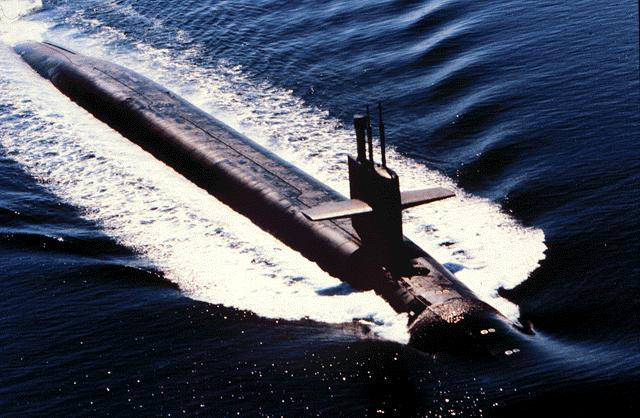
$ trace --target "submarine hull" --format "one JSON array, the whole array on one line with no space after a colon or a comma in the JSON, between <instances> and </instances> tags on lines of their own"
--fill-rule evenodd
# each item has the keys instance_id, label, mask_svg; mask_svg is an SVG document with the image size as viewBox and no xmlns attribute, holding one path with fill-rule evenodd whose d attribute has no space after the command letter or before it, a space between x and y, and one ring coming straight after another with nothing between
<instances>
[{"instance_id":1,"label":"submarine hull","mask_svg":"<svg viewBox=\"0 0 640 418\"><path fill-rule=\"evenodd\" d=\"M327 203L344 200L343 196L160 85L133 71L112 63L82 55L49 43L31 42L17 45L16 50L28 64L66 95L97 117L190 180L317 264L327 272L361 289L373 289L387 300L396 311L408 313L411 343L421 350L432 351L442 348L444 339L467 346L489 347L483 342L490 328L512 336L514 327L494 309L480 300L445 268L406 237L402 244L402 253L406 263L401 272L393 271L380 263L376 254L364 248L350 221L343 219L314 222L303 216L302 211ZM501 351L502 342L488 351Z\"/></svg>"}]
</instances>

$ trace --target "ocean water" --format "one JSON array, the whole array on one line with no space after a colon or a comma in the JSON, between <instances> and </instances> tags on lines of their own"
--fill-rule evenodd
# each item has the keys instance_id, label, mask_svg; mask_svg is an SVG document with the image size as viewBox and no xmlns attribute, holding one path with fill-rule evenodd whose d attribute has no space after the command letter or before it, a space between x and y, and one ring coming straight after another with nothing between
<instances>
[{"instance_id":1,"label":"ocean water","mask_svg":"<svg viewBox=\"0 0 640 418\"><path fill-rule=\"evenodd\" d=\"M0 5L0 261L0 416L190 415L223 416L540 416L579 416L587 412L635 416L640 378L639 270L640 197L640 109L637 6L629 2L485 1L185 1L1 0ZM351 115L380 100L385 105L389 165L398 171L404 189L438 184L456 189L457 198L407 212L404 232L450 269L480 297L513 321L530 322L536 332L522 354L481 361L456 353L422 353L407 345L406 319L372 292L355 292L171 170L70 101L19 59L12 46L23 40L45 40L130 67L164 85L346 195L346 155L353 152Z\"/></svg>"}]
</instances>

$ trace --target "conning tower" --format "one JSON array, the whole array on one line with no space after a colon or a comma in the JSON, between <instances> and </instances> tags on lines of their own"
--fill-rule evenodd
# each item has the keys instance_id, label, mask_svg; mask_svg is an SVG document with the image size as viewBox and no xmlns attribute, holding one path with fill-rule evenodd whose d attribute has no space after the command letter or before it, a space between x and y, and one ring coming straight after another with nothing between
<instances>
[{"instance_id":1,"label":"conning tower","mask_svg":"<svg viewBox=\"0 0 640 418\"><path fill-rule=\"evenodd\" d=\"M353 227L360 237L362 250L372 255L375 260L395 273L402 273L407 266L402 225L402 210L407 208L440 200L454 196L454 192L440 187L401 192L398 175L386 165L385 132L381 104L378 105L379 140L381 149L381 163L375 163L373 156L373 139L371 121L368 106L366 115L355 115L353 121L356 135L357 155L348 157L350 200L328 203L302 211L309 220L318 221L350 217Z\"/></svg>"}]
</instances>

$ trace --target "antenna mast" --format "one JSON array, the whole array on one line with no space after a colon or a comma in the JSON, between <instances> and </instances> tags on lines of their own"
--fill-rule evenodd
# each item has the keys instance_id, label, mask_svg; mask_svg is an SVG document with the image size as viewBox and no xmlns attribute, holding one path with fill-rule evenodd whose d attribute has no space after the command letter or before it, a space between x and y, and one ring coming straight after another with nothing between
<instances>
[{"instance_id":1,"label":"antenna mast","mask_svg":"<svg viewBox=\"0 0 640 418\"><path fill-rule=\"evenodd\" d=\"M366 112L367 132L367 137L369 156L369 160L372 165L374 163L373 156L373 143L372 130L370 116L369 107L367 104L366 108Z\"/></svg>"},{"instance_id":2,"label":"antenna mast","mask_svg":"<svg viewBox=\"0 0 640 418\"><path fill-rule=\"evenodd\" d=\"M383 119L382 114L382 107L381 103L378 103L379 118L378 123L379 121L379 135L381 151L381 161L383 168L387 169L386 162L386 154L385 135L385 131Z\"/></svg>"}]
</instances>

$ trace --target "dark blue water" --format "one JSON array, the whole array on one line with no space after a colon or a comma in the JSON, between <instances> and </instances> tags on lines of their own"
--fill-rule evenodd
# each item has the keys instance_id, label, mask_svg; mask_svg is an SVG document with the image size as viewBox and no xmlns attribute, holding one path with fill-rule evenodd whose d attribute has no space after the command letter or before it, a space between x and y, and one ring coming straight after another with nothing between
<instances>
[{"instance_id":1,"label":"dark blue water","mask_svg":"<svg viewBox=\"0 0 640 418\"><path fill-rule=\"evenodd\" d=\"M589 412L628 417L640 410L640 281L640 110L637 3L618 1L326 1L57 1L35 3L2 2L0 89L0 416L77 415L335 416L340 415L451 416L580 416ZM461 250L475 255L485 272L513 272L512 284L487 283L537 331L524 355L492 360L470 359L459 353L424 354L402 343L402 338L365 338L347 324L361 296L333 297L331 307L348 306L344 313L315 312L309 305L325 303L321 292L309 299L284 298L287 303L270 303L284 290L260 284L264 275L294 286L319 274L233 217L229 211L185 214L186 204L215 206L140 152L120 145L112 152L87 151L94 140L115 141L107 129L28 72L10 48L17 40L50 39L87 53L121 62L163 82L222 118L252 133L311 171L334 173L331 159L352 151L339 140L348 130L351 116L368 103L384 102L388 139L401 173L422 170L451 180L475 202L456 216L469 232L489 212L497 224L459 238ZM491 234L514 238L506 250L486 244ZM378 302L362 302L374 319L388 314ZM509 222L523 227L506 235L503 225ZM259 245L273 245L282 256L273 255ZM133 177L112 167L133 167ZM215 251L201 243L212 241L222 249ZM459 264L472 272L474 259ZM211 250L212 258L189 248Z\"/></svg>"}]
</instances>

